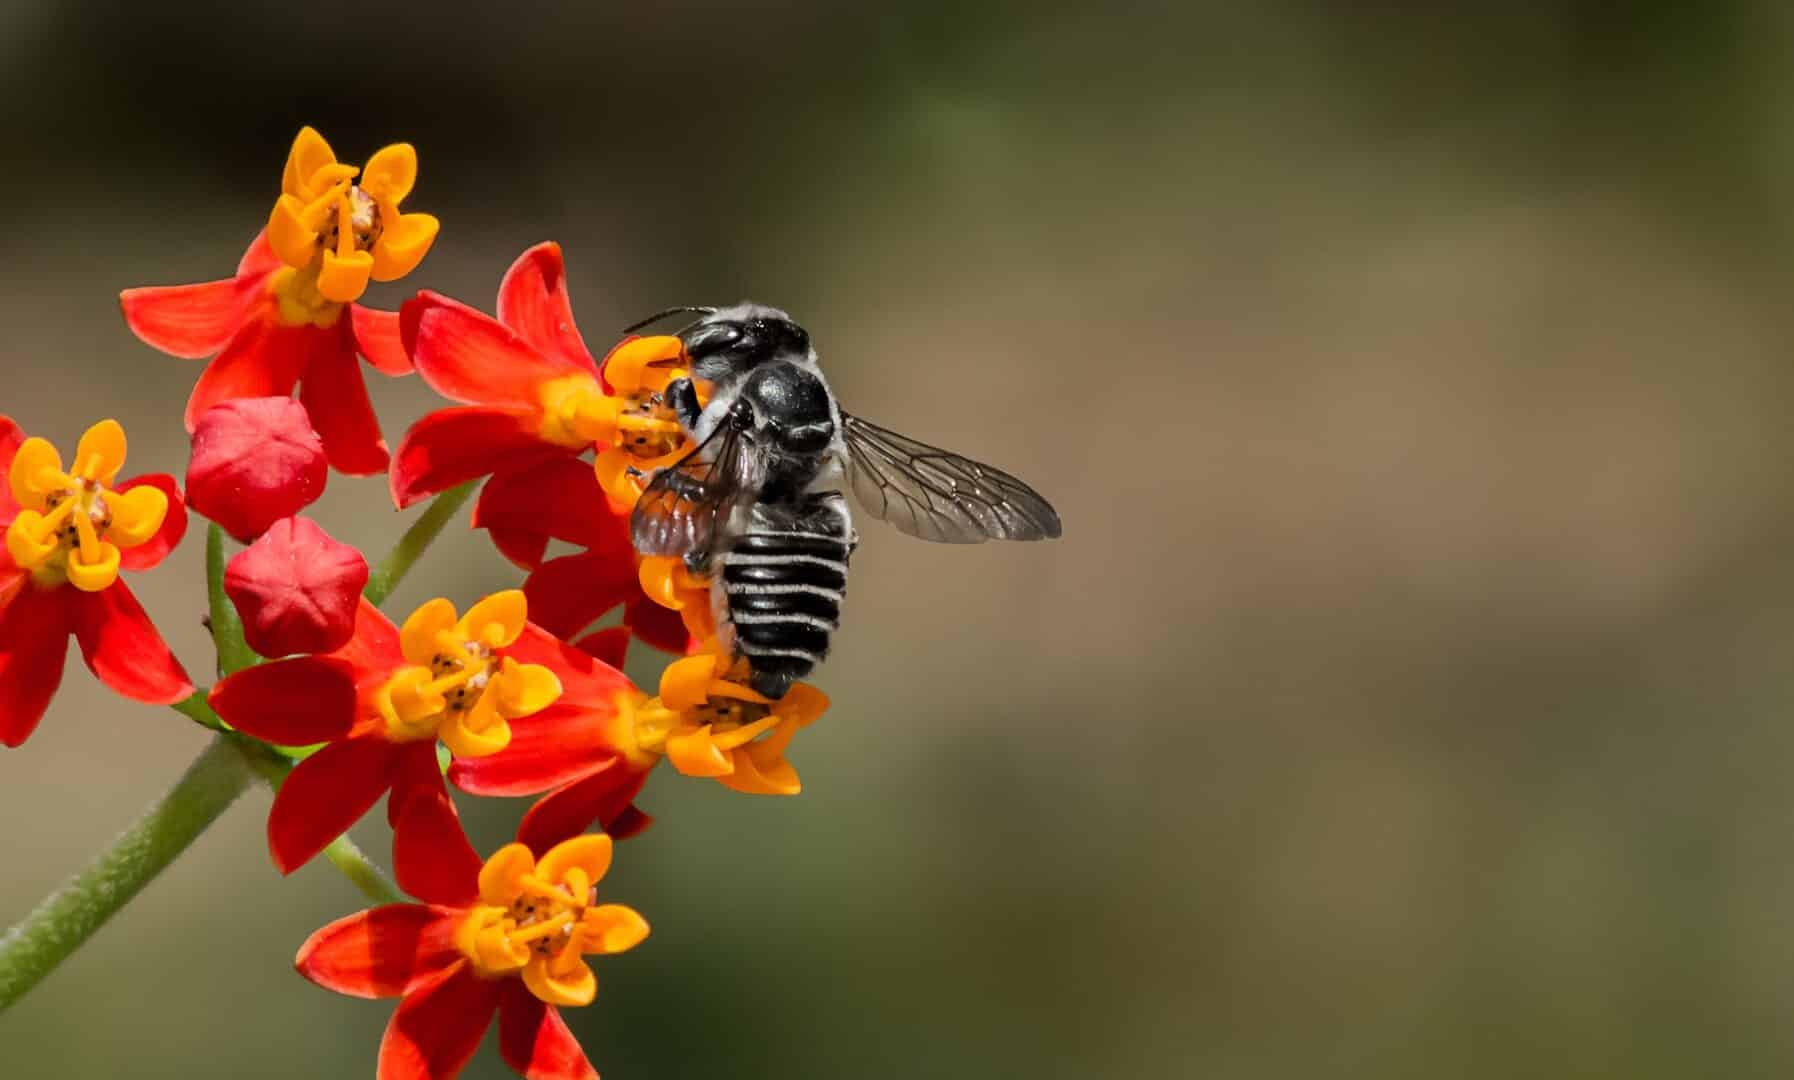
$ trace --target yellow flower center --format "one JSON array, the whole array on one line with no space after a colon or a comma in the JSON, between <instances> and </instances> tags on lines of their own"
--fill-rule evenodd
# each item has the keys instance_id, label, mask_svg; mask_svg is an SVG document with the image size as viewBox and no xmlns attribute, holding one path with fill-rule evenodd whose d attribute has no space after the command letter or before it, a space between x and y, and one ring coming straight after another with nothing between
<instances>
[{"instance_id":1,"label":"yellow flower center","mask_svg":"<svg viewBox=\"0 0 1794 1080\"><path fill-rule=\"evenodd\" d=\"M408 664L397 670L375 694L375 703L386 725L386 738L397 743L439 738L456 757L481 757L496 753L509 744L511 734L508 721L543 709L560 697L561 683L552 671L540 665L523 664L497 651L513 643L523 630L526 612L522 591L512 590L483 599L459 620L451 603L440 598L422 606L404 623L400 641Z\"/></svg>"},{"instance_id":2,"label":"yellow flower center","mask_svg":"<svg viewBox=\"0 0 1794 1080\"><path fill-rule=\"evenodd\" d=\"M315 263L300 269L285 266L270 277L268 289L276 303L278 319L285 326L299 326L309 324L325 328L335 325L344 310L344 305L326 298L318 287L320 265Z\"/></svg>"},{"instance_id":3,"label":"yellow flower center","mask_svg":"<svg viewBox=\"0 0 1794 1080\"><path fill-rule=\"evenodd\" d=\"M589 1004L595 994L596 982L584 955L622 952L639 942L649 932L645 920L626 906L596 904L596 884L609 867L611 838L601 835L575 837L552 848L538 863L526 845L512 844L494 854L483 867L479 879L480 903L471 908L456 929L456 945L480 976L490 978L520 975L532 994L557 1007Z\"/></svg>"},{"instance_id":4,"label":"yellow flower center","mask_svg":"<svg viewBox=\"0 0 1794 1080\"><path fill-rule=\"evenodd\" d=\"M356 301L372 281L392 281L413 270L432 244L439 227L436 219L426 214L402 213L398 207L414 185L417 172L416 151L406 143L388 146L369 158L365 169L337 161L333 151L316 131L305 127L294 141L282 180L282 192L270 216L267 235L270 246L289 268L313 274L311 285L327 300L339 304ZM283 306L283 319L295 316Z\"/></svg>"},{"instance_id":5,"label":"yellow flower center","mask_svg":"<svg viewBox=\"0 0 1794 1080\"><path fill-rule=\"evenodd\" d=\"M116 421L106 420L89 429L79 442L74 470L65 472L60 456L52 445L39 437L26 440L19 448L7 477L14 497L23 509L6 530L6 548L16 565L47 585L67 581L83 591L100 591L118 579L122 549L134 548L150 540L161 527L168 509L168 497L159 489L145 485L121 493L110 489L125 458L125 435Z\"/></svg>"},{"instance_id":6,"label":"yellow flower center","mask_svg":"<svg viewBox=\"0 0 1794 1080\"><path fill-rule=\"evenodd\" d=\"M509 974L520 970L534 957L552 958L569 949L575 929L586 909L596 903L596 890L575 867L562 884L551 884L532 874L522 875L519 882L521 893L509 906L481 905L475 907L458 931L457 944L484 974Z\"/></svg>"},{"instance_id":7,"label":"yellow flower center","mask_svg":"<svg viewBox=\"0 0 1794 1080\"><path fill-rule=\"evenodd\" d=\"M539 394L543 414L538 433L545 441L576 449L583 449L609 432L615 425L615 403L605 396L598 381L590 375L574 374L541 384Z\"/></svg>"},{"instance_id":8,"label":"yellow flower center","mask_svg":"<svg viewBox=\"0 0 1794 1080\"><path fill-rule=\"evenodd\" d=\"M716 653L699 653L674 662L663 671L657 697L621 695L616 704L617 720L611 734L628 760L638 768L650 768L663 755L678 772L688 776L713 778L737 791L766 794L795 794L800 788L798 776L783 754L796 733L827 711L828 698L807 684L795 683L780 701L771 701L743 684L745 668Z\"/></svg>"},{"instance_id":9,"label":"yellow flower center","mask_svg":"<svg viewBox=\"0 0 1794 1080\"><path fill-rule=\"evenodd\" d=\"M671 708L659 697L643 699L639 695L621 694L618 701L619 723L628 729L627 746L642 754L666 755L668 738L683 732L707 731L712 742L720 741L726 748L745 744L776 727L779 721L771 706L760 701L714 693L702 702L680 709ZM725 689L735 684L715 683L713 689Z\"/></svg>"},{"instance_id":10,"label":"yellow flower center","mask_svg":"<svg viewBox=\"0 0 1794 1080\"><path fill-rule=\"evenodd\" d=\"M681 342L674 336L634 338L619 345L606 359L603 372L614 393L606 402L602 420L590 429L590 441L608 444L594 462L595 474L613 505L624 513L635 504L652 470L673 464L686 452L687 436L664 394L672 381L690 376ZM707 403L710 391L708 382L697 381L699 404Z\"/></svg>"}]
</instances>

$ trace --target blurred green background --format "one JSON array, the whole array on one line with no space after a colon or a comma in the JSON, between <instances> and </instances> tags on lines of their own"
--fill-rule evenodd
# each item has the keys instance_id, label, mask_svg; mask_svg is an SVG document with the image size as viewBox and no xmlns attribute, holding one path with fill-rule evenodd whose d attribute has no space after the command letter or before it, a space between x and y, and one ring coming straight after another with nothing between
<instances>
[{"instance_id":1,"label":"blurred green background","mask_svg":"<svg viewBox=\"0 0 1794 1080\"><path fill-rule=\"evenodd\" d=\"M837 704L793 749L805 793L760 800L661 772L643 800L660 823L622 848L605 893L646 913L653 938L600 968L600 1001L570 1019L606 1077L1783 1077L1794 1067L1794 664L1794 307L1794 10L1772 0L1659 3L917 4L885 11L844 5L126 5L75 1L0 6L5 223L0 229L0 409L65 444L95 417L118 415L141 468L184 468L180 407L199 368L136 344L115 311L118 288L223 276L266 215L292 133L311 122L351 161L402 138L422 154L414 206L445 222L421 271L369 297L383 307L430 286L488 308L507 261L536 240L559 239L588 341L668 304L758 299L788 308L815 333L837 390L856 412L1016 470L1059 503L1068 533L1057 545L936 549L866 524L845 627L819 680ZM327 865L278 880L260 842L267 795L258 791L0 1024L0 1073L11 1078L369 1076L388 1007L329 995L289 972L298 942L362 901ZM204 741L176 714L112 700L77 666L36 738L0 758L0 923L20 915L153 800ZM199 543L135 586L191 669L205 669ZM480 536L457 531L394 601L472 597L517 579ZM338 536L378 550L400 529L378 483L335 479L316 516ZM372 378L389 439L436 402L418 381ZM461 801L480 846L504 841L522 804ZM507 1076L489 1047L467 1075ZM384 856L377 820L356 834Z\"/></svg>"}]
</instances>

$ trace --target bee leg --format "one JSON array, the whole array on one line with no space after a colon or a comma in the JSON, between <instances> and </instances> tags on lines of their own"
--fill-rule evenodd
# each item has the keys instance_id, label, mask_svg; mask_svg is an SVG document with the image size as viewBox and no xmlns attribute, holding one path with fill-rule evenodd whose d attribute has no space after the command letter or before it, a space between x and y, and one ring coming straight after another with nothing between
<instances>
[{"instance_id":1,"label":"bee leg","mask_svg":"<svg viewBox=\"0 0 1794 1080\"><path fill-rule=\"evenodd\" d=\"M695 430L702 409L699 403L695 386L690 378L681 378L669 382L662 396L673 410L678 420L688 431Z\"/></svg>"},{"instance_id":2,"label":"bee leg","mask_svg":"<svg viewBox=\"0 0 1794 1080\"><path fill-rule=\"evenodd\" d=\"M683 561L688 571L695 576L709 576L712 559L709 552L695 550L686 553L683 557Z\"/></svg>"}]
</instances>

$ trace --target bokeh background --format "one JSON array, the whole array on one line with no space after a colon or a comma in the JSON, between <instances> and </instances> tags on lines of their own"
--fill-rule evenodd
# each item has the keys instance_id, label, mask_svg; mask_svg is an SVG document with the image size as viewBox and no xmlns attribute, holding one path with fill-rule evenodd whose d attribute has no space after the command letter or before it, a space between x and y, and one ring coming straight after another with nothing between
<instances>
[{"instance_id":1,"label":"bokeh background","mask_svg":"<svg viewBox=\"0 0 1794 1080\"><path fill-rule=\"evenodd\" d=\"M645 797L659 824L621 850L606 893L647 913L654 937L600 968L600 1001L571 1021L607 1078L1785 1076L1794 1064L1794 314L1794 12L1782 3L1049 3L524 5L136 4L67 1L1 6L0 409L61 441L104 414L126 422L138 467L184 468L179 411L198 368L139 346L115 312L118 288L223 276L265 215L293 131L313 122L349 160L407 138L423 157L415 203L446 223L421 271L370 296L387 307L428 286L489 308L500 272L529 243L559 239L588 341L670 303L759 299L786 307L813 329L842 398L869 417L1013 468L1060 504L1068 533L1057 545L937 549L867 524L837 655L818 679L837 704L795 747L802 797L760 800L660 773ZM296 944L361 899L325 864L279 881L260 843L267 793L258 791L0 1024L0 1072L9 1078L369 1076L388 1007L331 996L290 974ZM112 700L78 666L34 741L0 758L0 923L20 915L152 801L204 741L176 714ZM206 668L198 539L137 587L191 670ZM481 537L456 530L394 601L470 597L516 580ZM317 516L337 535L377 550L401 528L378 483L334 480ZM389 438L434 404L424 386L371 376ZM505 840L521 804L462 802L478 844ZM467 1075L506 1076L489 1047ZM384 855L378 820L356 835Z\"/></svg>"}]
</instances>

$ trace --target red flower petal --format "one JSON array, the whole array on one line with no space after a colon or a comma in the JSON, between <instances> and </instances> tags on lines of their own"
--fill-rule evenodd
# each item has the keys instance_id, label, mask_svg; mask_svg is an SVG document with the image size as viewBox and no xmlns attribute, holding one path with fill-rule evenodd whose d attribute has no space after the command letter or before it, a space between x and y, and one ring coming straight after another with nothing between
<instances>
[{"instance_id":1,"label":"red flower petal","mask_svg":"<svg viewBox=\"0 0 1794 1080\"><path fill-rule=\"evenodd\" d=\"M499 1003L499 1033L501 1058L526 1080L598 1080L598 1074L557 1010L534 996L520 980L507 980L501 987Z\"/></svg>"},{"instance_id":2,"label":"red flower petal","mask_svg":"<svg viewBox=\"0 0 1794 1080\"><path fill-rule=\"evenodd\" d=\"M590 655L602 663L619 670L624 666L631 637L631 630L626 626L608 628L591 633L573 643L574 647Z\"/></svg>"},{"instance_id":3,"label":"red flower petal","mask_svg":"<svg viewBox=\"0 0 1794 1080\"><path fill-rule=\"evenodd\" d=\"M620 763L614 767L602 770L585 779L555 790L540 800L526 813L519 826L518 839L540 856L562 841L582 834L594 823L607 830L630 814L632 801L639 793L649 773Z\"/></svg>"},{"instance_id":4,"label":"red flower petal","mask_svg":"<svg viewBox=\"0 0 1794 1080\"><path fill-rule=\"evenodd\" d=\"M469 1061L487 1032L496 1004L500 982L481 979L466 965L456 965L432 982L419 986L406 994L388 1024L379 1052L377 1080L452 1080Z\"/></svg>"},{"instance_id":5,"label":"red flower petal","mask_svg":"<svg viewBox=\"0 0 1794 1080\"><path fill-rule=\"evenodd\" d=\"M545 533L524 529L494 528L488 530L488 535L494 545L503 556L521 569L533 569L544 560L550 537Z\"/></svg>"},{"instance_id":6,"label":"red flower petal","mask_svg":"<svg viewBox=\"0 0 1794 1080\"><path fill-rule=\"evenodd\" d=\"M544 563L529 575L524 584L531 620L556 636L564 639L576 636L610 611L641 596L634 558L599 552L589 552L556 558Z\"/></svg>"},{"instance_id":7,"label":"red flower petal","mask_svg":"<svg viewBox=\"0 0 1794 1080\"><path fill-rule=\"evenodd\" d=\"M370 691L389 677L394 669L405 664L401 648L398 628L372 603L363 598L357 606L353 634L348 643L330 654L349 663L354 670L358 692Z\"/></svg>"},{"instance_id":8,"label":"red flower petal","mask_svg":"<svg viewBox=\"0 0 1794 1080\"><path fill-rule=\"evenodd\" d=\"M0 477L8 473L19 446L25 439L24 433L10 417L0 414ZM20 508L12 496L9 484L0 484L0 530L9 525L16 517Z\"/></svg>"},{"instance_id":9,"label":"red flower petal","mask_svg":"<svg viewBox=\"0 0 1794 1080\"><path fill-rule=\"evenodd\" d=\"M540 410L539 389L544 382L572 374L592 374L592 367L535 350L519 335L482 312L428 290L404 304L401 310L402 335L419 375L441 395L466 404L503 406L534 411Z\"/></svg>"},{"instance_id":10,"label":"red flower petal","mask_svg":"<svg viewBox=\"0 0 1794 1080\"><path fill-rule=\"evenodd\" d=\"M396 506L402 508L461 483L495 472L529 467L540 455L564 452L538 439L524 415L484 405L437 410L417 421L401 440L391 469L390 488Z\"/></svg>"},{"instance_id":11,"label":"red flower petal","mask_svg":"<svg viewBox=\"0 0 1794 1080\"><path fill-rule=\"evenodd\" d=\"M186 406L185 421L188 432L195 430L199 416L220 402L232 399L289 395L308 365L319 333L335 333L309 326L289 327L277 324L271 311L260 311L252 315L208 365L196 383Z\"/></svg>"},{"instance_id":12,"label":"red flower petal","mask_svg":"<svg viewBox=\"0 0 1794 1080\"><path fill-rule=\"evenodd\" d=\"M427 902L452 907L466 907L476 902L482 861L470 845L437 769L433 744L418 744L427 750L427 765L435 780L432 788L412 787L408 791L396 786L388 804L401 806L394 823L393 866L398 885L406 892Z\"/></svg>"},{"instance_id":13,"label":"red flower petal","mask_svg":"<svg viewBox=\"0 0 1794 1080\"><path fill-rule=\"evenodd\" d=\"M601 722L588 709L556 704L526 718L512 721L512 739L503 752L480 758L457 758L450 767L448 779L464 792L489 797L532 796L617 766L622 751L610 742Z\"/></svg>"},{"instance_id":14,"label":"red flower petal","mask_svg":"<svg viewBox=\"0 0 1794 1080\"><path fill-rule=\"evenodd\" d=\"M423 905L395 904L364 911L336 921L313 933L300 948L294 964L299 973L319 986L346 995L365 998L396 997L434 978L463 958L454 942L454 932L461 913Z\"/></svg>"},{"instance_id":15,"label":"red flower petal","mask_svg":"<svg viewBox=\"0 0 1794 1080\"><path fill-rule=\"evenodd\" d=\"M325 653L343 647L351 638L370 569L358 550L334 540L312 521L299 516L274 523L263 536L231 559L224 576L224 589L242 617L245 638L250 647L263 656L274 657L298 653Z\"/></svg>"},{"instance_id":16,"label":"red flower petal","mask_svg":"<svg viewBox=\"0 0 1794 1080\"><path fill-rule=\"evenodd\" d=\"M217 405L200 416L194 431L186 484L195 510L219 524L239 541L250 542L276 521L294 515L317 500L326 487L328 467L323 445L304 406L286 396L232 400Z\"/></svg>"},{"instance_id":17,"label":"red flower petal","mask_svg":"<svg viewBox=\"0 0 1794 1080\"><path fill-rule=\"evenodd\" d=\"M284 265L269 243L265 228L259 231L241 258L236 270L236 276L240 278L272 272L279 269Z\"/></svg>"},{"instance_id":18,"label":"red flower petal","mask_svg":"<svg viewBox=\"0 0 1794 1080\"><path fill-rule=\"evenodd\" d=\"M613 513L590 464L571 454L548 457L525 468L497 472L482 492L473 517L474 527L499 530L530 531L580 546L632 557L633 553L627 516Z\"/></svg>"},{"instance_id":19,"label":"red flower petal","mask_svg":"<svg viewBox=\"0 0 1794 1080\"><path fill-rule=\"evenodd\" d=\"M71 629L70 612L65 600L67 589L38 589L27 581L13 589L11 601L0 608L0 742L10 747L21 746L36 728L61 681Z\"/></svg>"},{"instance_id":20,"label":"red flower petal","mask_svg":"<svg viewBox=\"0 0 1794 1080\"><path fill-rule=\"evenodd\" d=\"M446 792L435 743L424 740L397 745L390 778L391 793L387 802L387 819L389 826L396 826L407 801L415 796L426 795L432 792Z\"/></svg>"},{"instance_id":21,"label":"red flower petal","mask_svg":"<svg viewBox=\"0 0 1794 1080\"><path fill-rule=\"evenodd\" d=\"M596 658L592 653L567 644L533 624L528 624L515 642L503 650L503 654L521 663L543 665L554 671L562 684L563 691L557 703L584 706L604 716L613 715L617 695L632 689L632 684L622 672Z\"/></svg>"},{"instance_id":22,"label":"red flower petal","mask_svg":"<svg viewBox=\"0 0 1794 1080\"><path fill-rule=\"evenodd\" d=\"M652 825L654 819L631 803L605 827L605 832L616 840L628 839L638 835Z\"/></svg>"},{"instance_id":23,"label":"red flower petal","mask_svg":"<svg viewBox=\"0 0 1794 1080\"><path fill-rule=\"evenodd\" d=\"M557 243L545 242L528 249L510 267L501 282L497 304L498 320L540 353L554 357L569 368L578 367L596 375L596 365L575 324L566 287L562 251Z\"/></svg>"},{"instance_id":24,"label":"red flower petal","mask_svg":"<svg viewBox=\"0 0 1794 1080\"><path fill-rule=\"evenodd\" d=\"M116 490L123 492L139 486L152 486L162 491L168 500L168 509L160 528L148 541L135 547L121 550L120 568L135 571L148 570L160 564L185 536L188 526L187 506L180 489L169 474L148 474L122 482Z\"/></svg>"},{"instance_id":25,"label":"red flower petal","mask_svg":"<svg viewBox=\"0 0 1794 1080\"><path fill-rule=\"evenodd\" d=\"M349 309L352 322L352 331L357 350L375 369L388 376L400 376L408 374L413 370L412 362L405 349L401 336L399 314L352 304Z\"/></svg>"},{"instance_id":26,"label":"red flower petal","mask_svg":"<svg viewBox=\"0 0 1794 1080\"><path fill-rule=\"evenodd\" d=\"M347 324L339 322L332 345L315 351L303 377L300 396L321 439L331 466L346 475L359 476L385 473L388 463L387 448L366 389Z\"/></svg>"},{"instance_id":27,"label":"red flower petal","mask_svg":"<svg viewBox=\"0 0 1794 1080\"><path fill-rule=\"evenodd\" d=\"M230 342L263 295L265 280L258 276L176 286L132 288L120 292L120 303L127 325L141 341L160 351L180 358L199 359L216 354Z\"/></svg>"},{"instance_id":28,"label":"red flower petal","mask_svg":"<svg viewBox=\"0 0 1794 1080\"><path fill-rule=\"evenodd\" d=\"M277 791L267 825L270 852L277 868L285 875L304 864L366 814L389 786L395 756L393 745L378 737L358 737L331 744L299 763Z\"/></svg>"},{"instance_id":29,"label":"red flower petal","mask_svg":"<svg viewBox=\"0 0 1794 1080\"><path fill-rule=\"evenodd\" d=\"M69 588L67 604L73 609L74 632L89 669L103 682L119 694L148 705L170 705L191 696L195 688L128 587L121 580L96 593L84 593Z\"/></svg>"},{"instance_id":30,"label":"red flower petal","mask_svg":"<svg viewBox=\"0 0 1794 1080\"><path fill-rule=\"evenodd\" d=\"M692 645L692 638L679 613L664 607L644 596L629 604L625 611L624 624L635 637L657 649L681 655L690 653Z\"/></svg>"},{"instance_id":31,"label":"red flower petal","mask_svg":"<svg viewBox=\"0 0 1794 1080\"><path fill-rule=\"evenodd\" d=\"M210 704L231 726L244 733L278 745L299 746L345 738L355 722L357 701L352 670L345 661L333 658L306 656L255 666L236 673L219 682L209 693Z\"/></svg>"}]
</instances>

